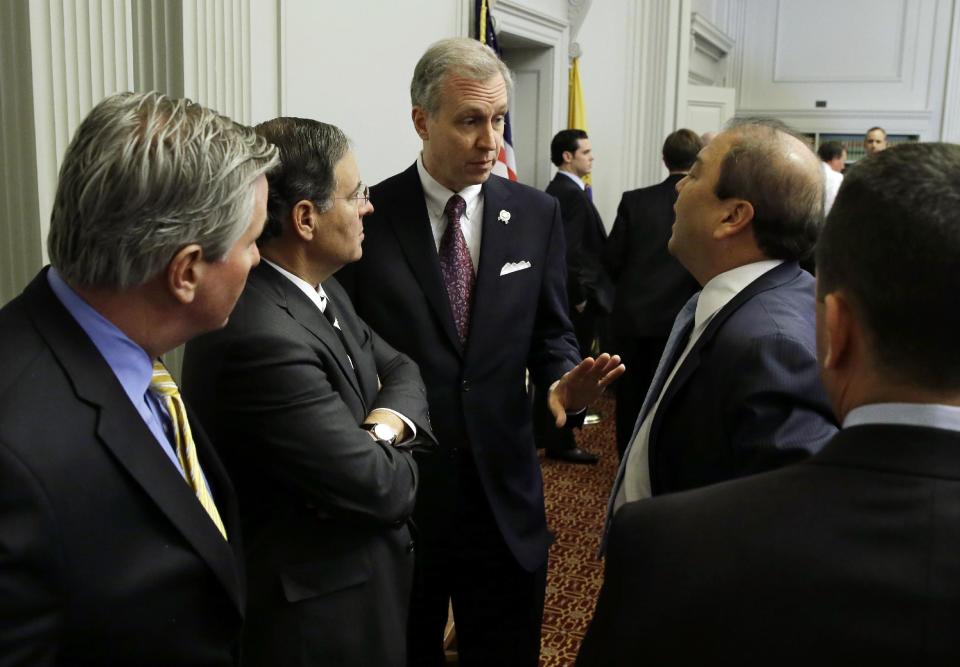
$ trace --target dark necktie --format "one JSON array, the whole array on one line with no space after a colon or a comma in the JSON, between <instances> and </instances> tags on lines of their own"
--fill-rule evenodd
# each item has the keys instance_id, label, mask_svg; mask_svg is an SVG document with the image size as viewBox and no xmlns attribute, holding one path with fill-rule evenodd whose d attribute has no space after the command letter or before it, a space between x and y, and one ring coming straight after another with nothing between
<instances>
[{"instance_id":1,"label":"dark necktie","mask_svg":"<svg viewBox=\"0 0 960 667\"><path fill-rule=\"evenodd\" d=\"M475 278L472 261L461 227L460 220L466 208L465 200L458 195L453 195L448 201L444 210L448 223L440 242L439 251L439 258L442 275L448 295L454 320L461 342L465 342L469 331L470 314Z\"/></svg>"},{"instance_id":2,"label":"dark necktie","mask_svg":"<svg viewBox=\"0 0 960 667\"><path fill-rule=\"evenodd\" d=\"M355 370L354 362L350 356L349 351L345 337L336 315L335 310L329 297L325 297L324 300L325 307L323 311L323 315L329 322L335 331L339 338L346 354L351 367Z\"/></svg>"},{"instance_id":3,"label":"dark necktie","mask_svg":"<svg viewBox=\"0 0 960 667\"><path fill-rule=\"evenodd\" d=\"M635 464L631 457L635 446L639 446L636 440L641 426L650 411L659 399L665 383L690 339L695 319L696 309L701 292L697 291L688 301L676 317L660 360L658 367L652 380L635 424L634 429L623 457L608 500L606 521L601 539L600 553L604 553L613 516L617 506L617 498L623 485L629 464Z\"/></svg>"}]
</instances>

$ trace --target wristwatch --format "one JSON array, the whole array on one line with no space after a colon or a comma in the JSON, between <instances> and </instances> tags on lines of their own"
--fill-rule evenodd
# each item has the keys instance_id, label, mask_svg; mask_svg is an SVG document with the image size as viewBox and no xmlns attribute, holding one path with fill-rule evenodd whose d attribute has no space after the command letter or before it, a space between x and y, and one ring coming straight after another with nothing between
<instances>
[{"instance_id":1,"label":"wristwatch","mask_svg":"<svg viewBox=\"0 0 960 667\"><path fill-rule=\"evenodd\" d=\"M388 445L394 445L398 439L399 433L394 429L386 424L380 423L364 423L359 426L371 433L376 441Z\"/></svg>"}]
</instances>

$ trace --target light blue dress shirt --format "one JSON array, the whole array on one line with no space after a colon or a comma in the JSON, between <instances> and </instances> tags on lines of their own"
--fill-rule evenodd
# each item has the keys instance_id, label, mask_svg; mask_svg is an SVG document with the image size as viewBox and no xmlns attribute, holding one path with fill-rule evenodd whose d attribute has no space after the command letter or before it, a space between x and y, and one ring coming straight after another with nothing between
<instances>
[{"instance_id":1,"label":"light blue dress shirt","mask_svg":"<svg viewBox=\"0 0 960 667\"><path fill-rule=\"evenodd\" d=\"M152 361L143 349L87 303L69 287L52 266L47 273L48 282L55 295L87 335L105 360L135 408L168 457L182 475L183 471L173 447L168 431L171 427L170 419L165 408L153 392L149 390L152 377Z\"/></svg>"},{"instance_id":2,"label":"light blue dress shirt","mask_svg":"<svg viewBox=\"0 0 960 667\"><path fill-rule=\"evenodd\" d=\"M879 403L857 407L849 412L843 422L843 428L867 424L889 424L898 425L921 426L956 431L960 431L960 407L937 404L889 403Z\"/></svg>"}]
</instances>

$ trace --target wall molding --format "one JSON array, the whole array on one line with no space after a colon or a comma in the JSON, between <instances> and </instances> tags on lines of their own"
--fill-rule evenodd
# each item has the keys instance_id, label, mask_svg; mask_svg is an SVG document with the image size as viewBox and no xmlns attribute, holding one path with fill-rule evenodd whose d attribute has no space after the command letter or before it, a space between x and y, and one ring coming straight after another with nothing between
<instances>
[{"instance_id":1,"label":"wall molding","mask_svg":"<svg viewBox=\"0 0 960 667\"><path fill-rule=\"evenodd\" d=\"M698 13L694 11L691 16L691 27L690 32L693 39L693 48L700 53L714 62L720 62L731 52L735 44L734 39L725 33L720 28Z\"/></svg>"},{"instance_id":2,"label":"wall molding","mask_svg":"<svg viewBox=\"0 0 960 667\"><path fill-rule=\"evenodd\" d=\"M941 141L960 143L960 81L957 80L960 76L960 2L954 0L951 9L951 24L949 47L946 70L944 96L942 110L942 120L940 136Z\"/></svg>"},{"instance_id":3,"label":"wall molding","mask_svg":"<svg viewBox=\"0 0 960 667\"><path fill-rule=\"evenodd\" d=\"M552 110L551 118L553 133L566 127L569 59L569 25L567 21L532 9L514 0L498 0L494 8L497 32L505 32L553 48L553 73L551 106Z\"/></svg>"}]
</instances>

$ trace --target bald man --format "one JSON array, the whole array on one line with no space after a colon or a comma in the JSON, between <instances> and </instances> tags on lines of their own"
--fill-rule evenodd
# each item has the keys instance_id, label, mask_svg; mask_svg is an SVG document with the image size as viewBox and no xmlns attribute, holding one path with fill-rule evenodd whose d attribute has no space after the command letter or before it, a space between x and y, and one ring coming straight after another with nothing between
<instances>
[{"instance_id":1,"label":"bald man","mask_svg":"<svg viewBox=\"0 0 960 667\"><path fill-rule=\"evenodd\" d=\"M812 251L822 214L823 180L819 161L806 144L780 124L749 120L730 127L702 149L689 173L677 185L676 220L667 247L702 287L679 313L622 462L608 506L608 523L623 504L662 494L690 489L782 466L814 454L837 430L818 375L815 348L814 279L797 264Z\"/></svg>"}]
</instances>

